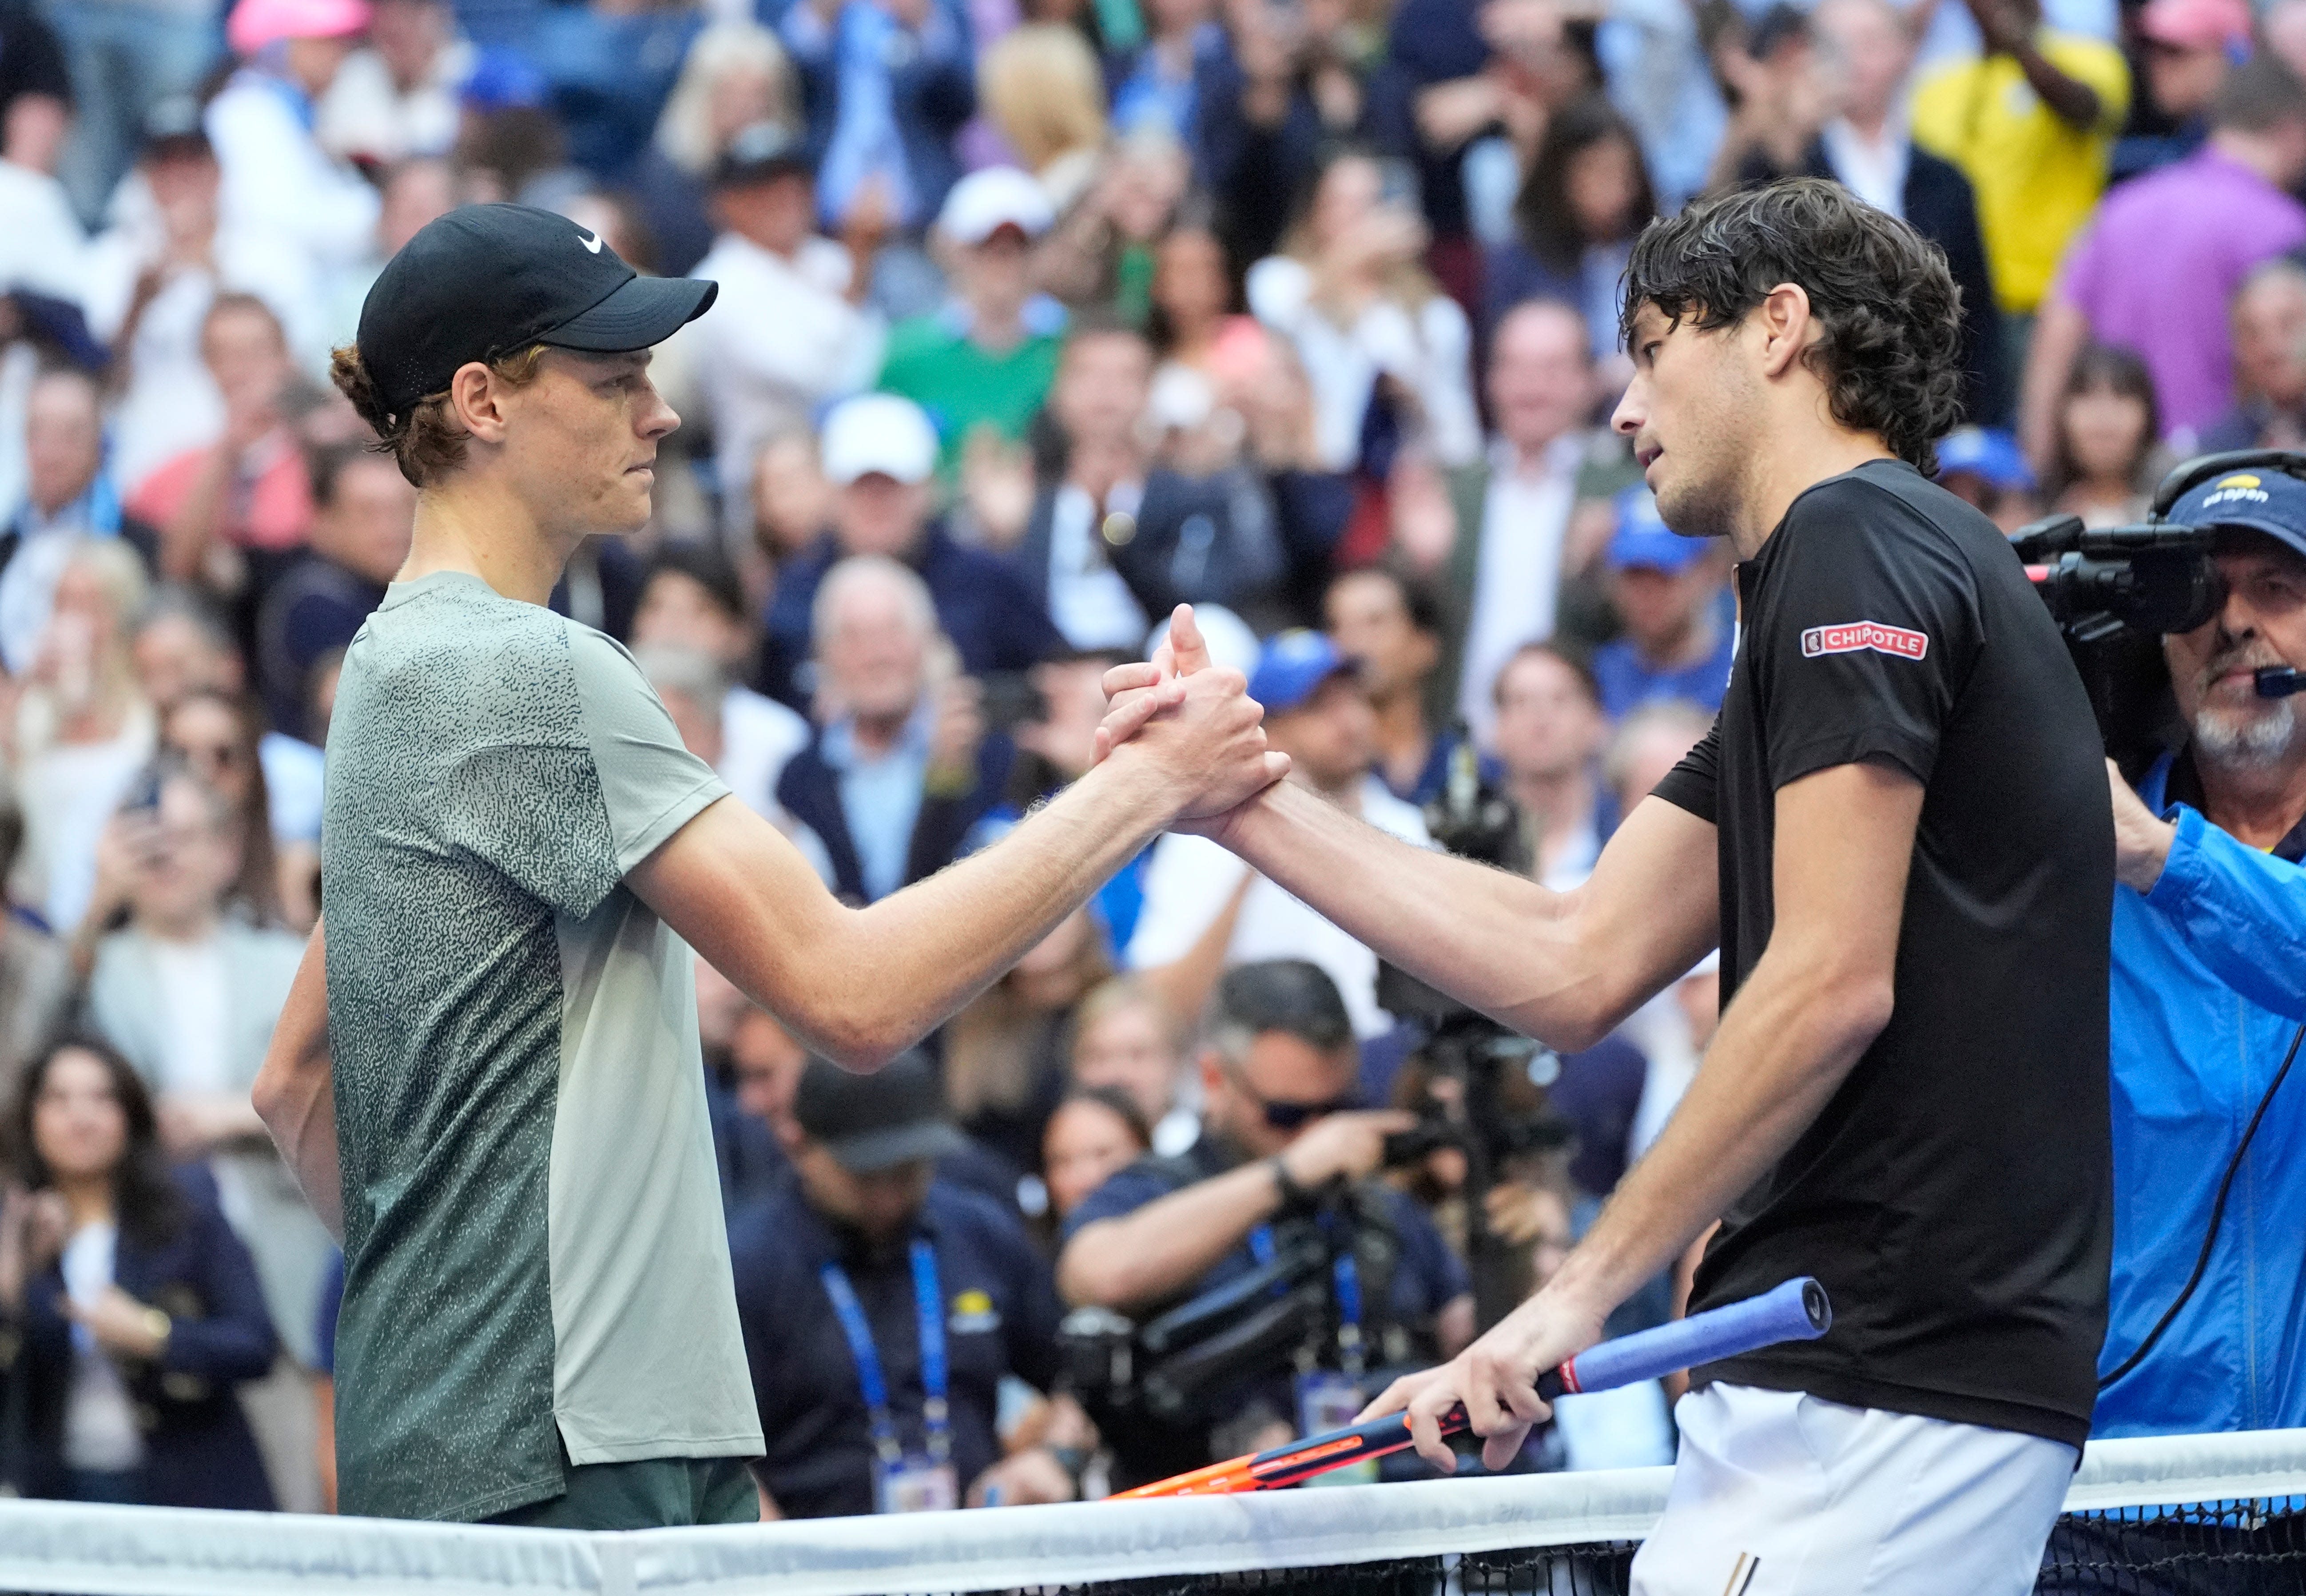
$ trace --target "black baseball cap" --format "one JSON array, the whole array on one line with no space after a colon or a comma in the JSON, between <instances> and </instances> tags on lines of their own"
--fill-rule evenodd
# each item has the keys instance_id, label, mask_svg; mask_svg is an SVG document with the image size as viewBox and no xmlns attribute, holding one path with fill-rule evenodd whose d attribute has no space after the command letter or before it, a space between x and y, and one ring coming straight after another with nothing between
<instances>
[{"instance_id":1,"label":"black baseball cap","mask_svg":"<svg viewBox=\"0 0 2306 1596\"><path fill-rule=\"evenodd\" d=\"M797 1088L792 1111L802 1131L853 1174L870 1174L917 1159L933 1159L965 1147L965 1138L948 1122L940 1087L930 1060L918 1050L908 1050L872 1074L851 1072L819 1056L808 1060Z\"/></svg>"},{"instance_id":2,"label":"black baseball cap","mask_svg":"<svg viewBox=\"0 0 2306 1596\"><path fill-rule=\"evenodd\" d=\"M801 141L778 123L763 121L752 124L739 132L717 158L711 177L715 187L739 187L752 183L762 183L788 175L812 175L814 166Z\"/></svg>"},{"instance_id":3,"label":"black baseball cap","mask_svg":"<svg viewBox=\"0 0 2306 1596\"><path fill-rule=\"evenodd\" d=\"M539 344L587 353L619 353L651 347L710 308L718 291L713 281L642 277L594 234L555 212L510 203L463 206L425 226L388 262L363 303L356 339L358 351L388 414L404 414L426 396L445 390L457 370L469 362L491 360Z\"/></svg>"}]
</instances>

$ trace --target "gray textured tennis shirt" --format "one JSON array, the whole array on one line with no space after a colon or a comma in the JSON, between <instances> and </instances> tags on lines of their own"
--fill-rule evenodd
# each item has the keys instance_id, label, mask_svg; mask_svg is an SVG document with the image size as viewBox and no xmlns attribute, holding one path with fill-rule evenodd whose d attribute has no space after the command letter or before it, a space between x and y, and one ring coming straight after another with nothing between
<instances>
[{"instance_id":1,"label":"gray textured tennis shirt","mask_svg":"<svg viewBox=\"0 0 2306 1596\"><path fill-rule=\"evenodd\" d=\"M394 585L347 651L329 737L322 851L331 1047L344 1189L346 1278L336 1351L340 1504L346 1514L473 1521L559 1493L568 1463L760 1455L763 1449L735 1302L701 1067L690 951L621 882L628 872L726 789L690 754L628 653L603 635L456 573Z\"/></svg>"}]
</instances>

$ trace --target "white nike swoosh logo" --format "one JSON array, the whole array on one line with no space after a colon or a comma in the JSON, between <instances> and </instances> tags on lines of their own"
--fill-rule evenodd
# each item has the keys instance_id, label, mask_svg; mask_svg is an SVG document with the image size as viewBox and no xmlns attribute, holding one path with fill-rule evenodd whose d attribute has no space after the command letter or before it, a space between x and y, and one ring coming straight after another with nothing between
<instances>
[{"instance_id":1,"label":"white nike swoosh logo","mask_svg":"<svg viewBox=\"0 0 2306 1596\"><path fill-rule=\"evenodd\" d=\"M580 229L579 241L589 252L598 254L602 247L602 241L595 235L588 231Z\"/></svg>"}]
</instances>

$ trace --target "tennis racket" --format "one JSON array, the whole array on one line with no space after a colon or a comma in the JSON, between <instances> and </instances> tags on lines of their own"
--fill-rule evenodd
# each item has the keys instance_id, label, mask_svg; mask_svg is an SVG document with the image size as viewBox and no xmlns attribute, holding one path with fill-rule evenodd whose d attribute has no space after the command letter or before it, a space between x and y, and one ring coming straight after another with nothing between
<instances>
[{"instance_id":1,"label":"tennis racket","mask_svg":"<svg viewBox=\"0 0 2306 1596\"><path fill-rule=\"evenodd\" d=\"M1788 1341L1817 1338L1832 1326L1832 1310L1824 1289L1815 1278L1802 1276L1757 1296L1596 1345L1537 1377L1536 1388L1544 1400L1626 1386ZM1211 1465L1119 1494L1120 1498L1142 1498L1278 1489L1340 1466L1403 1449L1413 1444L1407 1417L1397 1413ZM1471 1423L1462 1404L1443 1414L1439 1426L1444 1435L1465 1431Z\"/></svg>"}]
</instances>

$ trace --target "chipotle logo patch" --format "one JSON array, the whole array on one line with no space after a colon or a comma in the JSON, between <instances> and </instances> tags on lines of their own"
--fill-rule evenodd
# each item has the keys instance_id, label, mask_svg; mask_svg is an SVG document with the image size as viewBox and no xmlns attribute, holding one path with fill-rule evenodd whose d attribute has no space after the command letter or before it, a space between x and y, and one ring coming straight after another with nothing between
<instances>
[{"instance_id":1,"label":"chipotle logo patch","mask_svg":"<svg viewBox=\"0 0 2306 1596\"><path fill-rule=\"evenodd\" d=\"M1925 633L1868 620L1807 628L1801 635L1801 650L1805 659L1868 650L1917 661L1926 658L1929 640Z\"/></svg>"}]
</instances>

